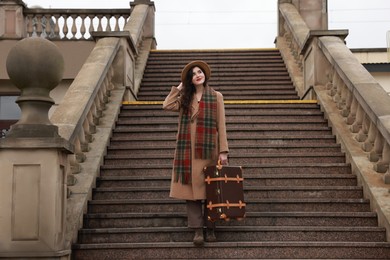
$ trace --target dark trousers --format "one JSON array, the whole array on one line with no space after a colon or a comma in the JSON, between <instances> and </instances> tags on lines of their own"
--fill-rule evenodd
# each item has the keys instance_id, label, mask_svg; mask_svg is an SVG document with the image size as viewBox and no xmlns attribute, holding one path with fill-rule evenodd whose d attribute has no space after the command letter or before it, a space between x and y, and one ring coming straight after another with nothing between
<instances>
[{"instance_id":1,"label":"dark trousers","mask_svg":"<svg viewBox=\"0 0 390 260\"><path fill-rule=\"evenodd\" d=\"M188 227L191 228L203 228L206 224L207 228L214 228L215 224L216 223L207 220L207 210L206 206L207 204L201 200L197 200L193 201L192 200L188 200L186 201L187 209Z\"/></svg>"}]
</instances>

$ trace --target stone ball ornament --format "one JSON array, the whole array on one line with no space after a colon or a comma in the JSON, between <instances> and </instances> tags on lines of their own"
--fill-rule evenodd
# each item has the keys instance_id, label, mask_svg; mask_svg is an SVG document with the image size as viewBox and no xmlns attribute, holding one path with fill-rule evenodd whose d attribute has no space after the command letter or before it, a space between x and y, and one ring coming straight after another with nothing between
<instances>
[{"instance_id":1,"label":"stone ball ornament","mask_svg":"<svg viewBox=\"0 0 390 260\"><path fill-rule=\"evenodd\" d=\"M30 37L19 41L10 51L7 57L6 66L9 77L12 83L21 90L20 96L17 98L16 102L19 106L21 110L21 115L19 120L16 124L12 125L6 137L58 137L58 127L52 124L48 117L49 111L54 102L50 95L50 91L54 89L62 80L64 69L64 59L58 47L50 41L39 37Z\"/></svg>"},{"instance_id":2,"label":"stone ball ornament","mask_svg":"<svg viewBox=\"0 0 390 260\"><path fill-rule=\"evenodd\" d=\"M10 51L7 57L6 64L7 72L11 80L22 92L20 99L25 98L24 94L36 96L38 94L42 99L45 95L49 98L50 91L56 87L62 79L64 70L64 59L58 47L53 43L45 39L37 37L30 37L19 41ZM39 92L37 93L29 93L34 90Z\"/></svg>"}]
</instances>

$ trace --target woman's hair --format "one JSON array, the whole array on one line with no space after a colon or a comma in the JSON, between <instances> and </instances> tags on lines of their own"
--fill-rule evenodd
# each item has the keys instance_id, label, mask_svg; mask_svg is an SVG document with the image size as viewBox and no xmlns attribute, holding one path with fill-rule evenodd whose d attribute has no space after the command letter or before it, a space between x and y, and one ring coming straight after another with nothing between
<instances>
[{"instance_id":1,"label":"woman's hair","mask_svg":"<svg viewBox=\"0 0 390 260\"><path fill-rule=\"evenodd\" d=\"M183 87L180 102L181 100L181 108L183 109L183 113L186 114L188 113L190 108L193 96L196 90L195 86L192 82L193 74L193 68L197 66L194 66L187 71L186 77L184 82L181 83L183 83ZM208 80L209 79L205 78L205 82L203 84L206 88L207 84ZM202 72L204 73L204 71L201 67Z\"/></svg>"}]
</instances>

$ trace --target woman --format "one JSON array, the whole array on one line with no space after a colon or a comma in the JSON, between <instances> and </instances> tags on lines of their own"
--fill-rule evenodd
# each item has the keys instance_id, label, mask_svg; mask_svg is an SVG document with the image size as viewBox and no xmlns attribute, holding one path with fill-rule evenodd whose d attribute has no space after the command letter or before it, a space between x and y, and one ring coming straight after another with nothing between
<instances>
[{"instance_id":1,"label":"woman","mask_svg":"<svg viewBox=\"0 0 390 260\"><path fill-rule=\"evenodd\" d=\"M174 162L171 185L170 197L178 199L182 199L186 200L187 207L188 227L195 230L195 235L193 241L195 245L200 245L204 244L203 227L206 221L204 216L202 203L206 198L206 189L204 179L203 168L206 166L215 165L218 160L223 164L228 164L228 147L225 122L225 116L223 98L222 94L208 86L208 81L211 74L210 68L206 62L197 60L187 64L182 71L181 76L181 83L178 87L173 86L170 91L163 104L163 108L166 110L179 112L179 121ZM216 241L213 226L207 221L207 230L206 241Z\"/></svg>"}]
</instances>

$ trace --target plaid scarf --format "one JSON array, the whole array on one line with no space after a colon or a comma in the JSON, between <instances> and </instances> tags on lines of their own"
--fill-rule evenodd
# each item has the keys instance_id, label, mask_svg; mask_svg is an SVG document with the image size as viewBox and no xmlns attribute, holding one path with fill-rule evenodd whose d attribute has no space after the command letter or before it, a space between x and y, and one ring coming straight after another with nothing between
<instances>
[{"instance_id":1,"label":"plaid scarf","mask_svg":"<svg viewBox=\"0 0 390 260\"><path fill-rule=\"evenodd\" d=\"M200 159L212 159L213 151L216 146L215 142L216 130L216 121L217 107L216 94L214 90L207 86L204 90L199 106L199 112L197 120L195 143L195 158ZM175 182L180 182L184 184L190 184L191 182L192 165L191 146L191 132L190 128L191 116L191 112L190 108L187 114L182 114L180 124L174 164Z\"/></svg>"}]
</instances>

